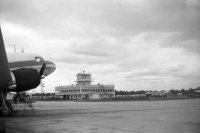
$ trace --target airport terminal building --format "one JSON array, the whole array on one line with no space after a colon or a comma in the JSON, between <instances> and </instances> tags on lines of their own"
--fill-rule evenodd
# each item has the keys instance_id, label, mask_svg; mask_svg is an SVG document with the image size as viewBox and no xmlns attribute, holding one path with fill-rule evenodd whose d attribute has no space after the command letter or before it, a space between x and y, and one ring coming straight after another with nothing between
<instances>
[{"instance_id":1,"label":"airport terminal building","mask_svg":"<svg viewBox=\"0 0 200 133\"><path fill-rule=\"evenodd\" d=\"M66 86L59 86L55 87L55 95L63 97L65 99L110 99L115 98L115 92L114 85L105 85L99 84L95 85L91 85L92 80L91 79L91 74L86 73L83 71L82 73L78 73L77 76L76 85Z\"/></svg>"}]
</instances>

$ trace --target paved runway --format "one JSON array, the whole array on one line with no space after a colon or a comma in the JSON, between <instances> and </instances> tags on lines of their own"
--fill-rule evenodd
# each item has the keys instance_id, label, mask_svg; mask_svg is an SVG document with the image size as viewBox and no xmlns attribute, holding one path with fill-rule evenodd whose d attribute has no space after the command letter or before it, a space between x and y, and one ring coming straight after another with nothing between
<instances>
[{"instance_id":1,"label":"paved runway","mask_svg":"<svg viewBox=\"0 0 200 133\"><path fill-rule=\"evenodd\" d=\"M20 112L12 117L8 118L0 118L0 121L5 123L4 124L8 133L48 133L105 133L200 133L200 99L189 99L185 100L179 100L157 101L139 101L117 102L67 102L63 101L51 102L37 102L33 105L37 108L37 111L32 113L30 112Z\"/></svg>"}]
</instances>

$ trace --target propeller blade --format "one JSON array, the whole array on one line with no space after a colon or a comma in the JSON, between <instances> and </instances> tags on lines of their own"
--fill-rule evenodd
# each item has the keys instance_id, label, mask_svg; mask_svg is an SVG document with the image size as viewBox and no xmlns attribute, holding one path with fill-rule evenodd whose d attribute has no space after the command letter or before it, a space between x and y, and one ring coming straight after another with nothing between
<instances>
[{"instance_id":1,"label":"propeller blade","mask_svg":"<svg viewBox=\"0 0 200 133\"><path fill-rule=\"evenodd\" d=\"M46 63L43 63L42 67L41 68L40 73L41 79L43 75L46 68Z\"/></svg>"}]
</instances>

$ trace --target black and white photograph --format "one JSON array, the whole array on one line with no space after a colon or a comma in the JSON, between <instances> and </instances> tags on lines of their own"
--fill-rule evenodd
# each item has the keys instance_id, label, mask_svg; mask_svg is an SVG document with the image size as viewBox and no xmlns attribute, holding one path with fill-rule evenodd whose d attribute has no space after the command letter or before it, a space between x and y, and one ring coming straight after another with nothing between
<instances>
[{"instance_id":1,"label":"black and white photograph","mask_svg":"<svg viewBox=\"0 0 200 133\"><path fill-rule=\"evenodd\" d=\"M0 0L0 133L200 133L200 0Z\"/></svg>"}]
</instances>

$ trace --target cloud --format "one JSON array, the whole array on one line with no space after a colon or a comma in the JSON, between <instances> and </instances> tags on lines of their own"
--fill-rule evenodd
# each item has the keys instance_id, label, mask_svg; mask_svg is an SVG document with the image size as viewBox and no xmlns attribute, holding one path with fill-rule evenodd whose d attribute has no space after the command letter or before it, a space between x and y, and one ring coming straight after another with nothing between
<instances>
[{"instance_id":1,"label":"cloud","mask_svg":"<svg viewBox=\"0 0 200 133\"><path fill-rule=\"evenodd\" d=\"M142 32L143 30L158 31L179 31L188 32L188 34L193 34L199 33L199 21L200 19L199 12L200 4L193 4L198 2L198 0L195 2L180 0L176 1L168 1L162 2L158 0L146 1L142 0L141 2L136 1L132 2L128 0L126 1L122 1L118 0L114 1L102 1L98 0L94 2L90 0L84 1L64 1L62 0L58 2L54 0L50 0L41 2L37 1L32 1L28 2L23 0L19 2L8 1L2 0L2 6L3 18L20 23L25 20L27 21L24 26L34 27L43 30L55 30L56 28L60 31L62 29L66 29L65 33L71 34L84 31L89 32L99 32L99 30L105 28L108 33L116 34L115 32L123 34L126 32L127 34L131 34L134 32ZM95 27L97 30L95 31Z\"/></svg>"}]
</instances>

